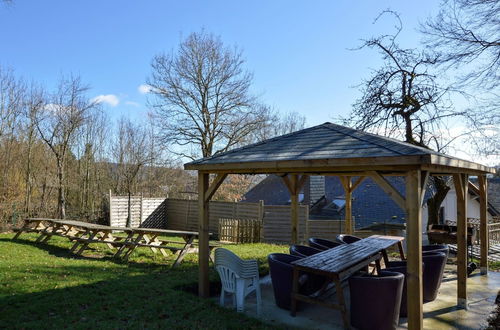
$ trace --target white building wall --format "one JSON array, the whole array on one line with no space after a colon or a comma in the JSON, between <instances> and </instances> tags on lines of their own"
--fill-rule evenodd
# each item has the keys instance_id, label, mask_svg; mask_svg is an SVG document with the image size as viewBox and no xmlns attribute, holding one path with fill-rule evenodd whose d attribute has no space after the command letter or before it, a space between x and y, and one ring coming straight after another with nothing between
<instances>
[{"instance_id":1,"label":"white building wall","mask_svg":"<svg viewBox=\"0 0 500 330\"><path fill-rule=\"evenodd\" d=\"M446 220L457 221L457 213L456 192L453 186L448 193L446 197L441 206L444 207L444 219ZM480 215L480 205L478 197L474 198L468 193L467 212L467 217L479 219ZM425 203L422 210L422 232L426 232L428 220L427 207ZM491 221L491 216L489 213L488 217Z\"/></svg>"}]
</instances>

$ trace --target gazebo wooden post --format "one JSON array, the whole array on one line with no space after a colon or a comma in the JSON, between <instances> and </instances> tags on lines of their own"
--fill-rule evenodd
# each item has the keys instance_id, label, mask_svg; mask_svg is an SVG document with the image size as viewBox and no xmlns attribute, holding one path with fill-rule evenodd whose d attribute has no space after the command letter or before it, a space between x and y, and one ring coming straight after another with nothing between
<instances>
[{"instance_id":1,"label":"gazebo wooden post","mask_svg":"<svg viewBox=\"0 0 500 330\"><path fill-rule=\"evenodd\" d=\"M296 189L298 180L298 175L291 175L291 183L292 187L291 196L291 244L297 244L298 240L298 222L299 214L298 210L299 206L298 194L298 190Z\"/></svg>"},{"instance_id":2,"label":"gazebo wooden post","mask_svg":"<svg viewBox=\"0 0 500 330\"><path fill-rule=\"evenodd\" d=\"M407 242L407 295L408 317L408 329L423 329L423 320L422 265L422 245L421 224L422 220L421 207L422 196L425 191L422 187L421 170L407 171L406 178L406 194L405 199L407 218L406 238Z\"/></svg>"},{"instance_id":3,"label":"gazebo wooden post","mask_svg":"<svg viewBox=\"0 0 500 330\"><path fill-rule=\"evenodd\" d=\"M339 177L341 182L344 189L345 201L345 233L349 235L353 235L352 216L352 181L350 176L342 176L340 177Z\"/></svg>"},{"instance_id":4,"label":"gazebo wooden post","mask_svg":"<svg viewBox=\"0 0 500 330\"><path fill-rule=\"evenodd\" d=\"M467 204L468 174L454 174L453 177L456 193L457 205L457 275L458 279L457 288L457 304L459 307L467 309Z\"/></svg>"},{"instance_id":5,"label":"gazebo wooden post","mask_svg":"<svg viewBox=\"0 0 500 330\"><path fill-rule=\"evenodd\" d=\"M487 193L487 182L486 175L479 175L478 178L480 197L480 234L480 266L481 274L486 275L488 272L488 260L489 238L488 218L487 213L487 202L488 198Z\"/></svg>"},{"instance_id":6,"label":"gazebo wooden post","mask_svg":"<svg viewBox=\"0 0 500 330\"><path fill-rule=\"evenodd\" d=\"M199 236L199 254L198 258L199 262L199 297L209 297L209 259L210 255L209 242L209 202L211 198L215 193L228 174L218 174L209 186L209 173L203 172L198 172L198 202L199 224L198 228Z\"/></svg>"},{"instance_id":7,"label":"gazebo wooden post","mask_svg":"<svg viewBox=\"0 0 500 330\"><path fill-rule=\"evenodd\" d=\"M209 297L209 200L206 199L209 185L209 173L198 172L198 202L199 224L198 228L199 234L199 258L198 256L199 264L199 296L205 298Z\"/></svg>"},{"instance_id":8,"label":"gazebo wooden post","mask_svg":"<svg viewBox=\"0 0 500 330\"><path fill-rule=\"evenodd\" d=\"M363 176L361 176L353 183L350 176L338 176L344 189L345 195L345 233L350 235L354 234L354 228L352 218L352 194L356 187L366 178Z\"/></svg>"},{"instance_id":9,"label":"gazebo wooden post","mask_svg":"<svg viewBox=\"0 0 500 330\"><path fill-rule=\"evenodd\" d=\"M299 202L298 197L300 190L304 184L308 176L306 175L301 175L293 174L289 176L283 176L282 178L286 186L289 191L291 198L291 234L291 244L297 244L298 240L298 234L299 212Z\"/></svg>"}]
</instances>

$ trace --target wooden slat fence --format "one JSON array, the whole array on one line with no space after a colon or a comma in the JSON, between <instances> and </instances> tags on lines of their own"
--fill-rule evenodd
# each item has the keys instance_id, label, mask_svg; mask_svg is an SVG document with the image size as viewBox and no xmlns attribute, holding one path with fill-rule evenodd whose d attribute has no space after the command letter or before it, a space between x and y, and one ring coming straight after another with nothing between
<instances>
[{"instance_id":1,"label":"wooden slat fence","mask_svg":"<svg viewBox=\"0 0 500 330\"><path fill-rule=\"evenodd\" d=\"M210 223L209 230L219 237L219 219L255 220L261 223L260 241L271 243L283 243L287 244L291 242L291 210L289 205L265 205L261 203L240 203L212 201L210 205ZM132 227L141 227L162 228L177 230L198 231L198 200L150 198L144 198L135 195L132 199ZM309 237L317 237L329 239L333 239L345 229L343 220L308 220L308 205L299 205L299 225L298 230L299 242L305 243ZM127 215L127 196L110 196L111 200L110 207L110 226L125 226ZM223 233L220 237L233 235Z\"/></svg>"},{"instance_id":2,"label":"wooden slat fence","mask_svg":"<svg viewBox=\"0 0 500 330\"><path fill-rule=\"evenodd\" d=\"M262 225L262 220L254 219L228 219L220 218L219 221L218 233L219 235L219 240L224 242L243 243L257 243L261 241Z\"/></svg>"},{"instance_id":3,"label":"wooden slat fence","mask_svg":"<svg viewBox=\"0 0 500 330\"><path fill-rule=\"evenodd\" d=\"M209 215L209 229L213 234L218 234L218 223L220 218L233 219L262 219L263 207L263 203L242 203L226 202L212 201L209 205L210 210ZM166 199L167 221L166 229L179 230L198 231L198 200Z\"/></svg>"},{"instance_id":4,"label":"wooden slat fence","mask_svg":"<svg viewBox=\"0 0 500 330\"><path fill-rule=\"evenodd\" d=\"M263 233L263 241L270 243L291 243L291 209L289 205L283 206L269 205L265 205L264 208ZM298 238L299 242L304 242L307 240L306 225L306 219L308 219L308 206L300 205L299 208Z\"/></svg>"},{"instance_id":5,"label":"wooden slat fence","mask_svg":"<svg viewBox=\"0 0 500 330\"><path fill-rule=\"evenodd\" d=\"M166 219L165 198L144 198L141 196L131 196L131 227L135 227L164 228ZM109 222L110 226L125 227L128 214L128 196L114 196L110 194L110 215Z\"/></svg>"}]
</instances>

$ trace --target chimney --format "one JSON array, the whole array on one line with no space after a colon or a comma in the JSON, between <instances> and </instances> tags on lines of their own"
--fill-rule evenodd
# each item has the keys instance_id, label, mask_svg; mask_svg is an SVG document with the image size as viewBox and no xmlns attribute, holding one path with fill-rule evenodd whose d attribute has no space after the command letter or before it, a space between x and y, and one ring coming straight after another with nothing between
<instances>
[{"instance_id":1,"label":"chimney","mask_svg":"<svg viewBox=\"0 0 500 330\"><path fill-rule=\"evenodd\" d=\"M325 176L309 176L309 183L305 188L305 196L306 202L308 199L309 205L312 205L325 195Z\"/></svg>"}]
</instances>

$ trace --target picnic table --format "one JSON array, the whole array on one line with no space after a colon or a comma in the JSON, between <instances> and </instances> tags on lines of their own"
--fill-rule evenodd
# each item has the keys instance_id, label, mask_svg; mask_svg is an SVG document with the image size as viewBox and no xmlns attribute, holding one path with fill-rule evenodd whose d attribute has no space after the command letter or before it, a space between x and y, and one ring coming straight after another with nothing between
<instances>
[{"instance_id":1,"label":"picnic table","mask_svg":"<svg viewBox=\"0 0 500 330\"><path fill-rule=\"evenodd\" d=\"M148 247L155 253L160 252L163 256L167 256L166 249L178 255L172 267L174 267L181 263L185 256L190 253L198 253L198 248L195 240L199 236L198 232L171 230L151 228L135 228L129 232L121 247L115 255L116 257L123 255L126 260L137 247ZM172 236L181 237L183 241L179 241L170 239L162 238L159 236ZM209 247L211 252L217 245L212 243Z\"/></svg>"},{"instance_id":2,"label":"picnic table","mask_svg":"<svg viewBox=\"0 0 500 330\"><path fill-rule=\"evenodd\" d=\"M376 262L377 271L380 271L380 258L388 258L385 250L392 246L397 245L400 249L401 256L404 258L404 254L402 248L403 237L391 236L374 235L350 244L344 244L334 248L292 262L293 270L293 285L291 297L291 315L295 317L296 313L298 300L322 305L334 309L340 310L345 328L350 328L350 324L341 282L354 273L364 268L373 262ZM315 297L304 295L299 293L299 278L301 272L313 273L331 278L336 288L338 304L330 303Z\"/></svg>"},{"instance_id":3,"label":"picnic table","mask_svg":"<svg viewBox=\"0 0 500 330\"><path fill-rule=\"evenodd\" d=\"M41 234L35 242L46 242L53 236L58 236L65 237L74 242L70 250L80 256L88 247L90 243L104 243L111 249L118 248L113 257L118 257L123 256L127 260L133 251L138 247L148 247L155 253L161 252L162 256L167 256L166 249L178 255L172 267L176 266L181 263L187 253L198 253L198 248L195 240L199 236L198 232L188 231L181 231L151 228L138 228L116 227L94 224L81 221L39 218L26 218L22 227L16 230L17 232L13 239L17 239L23 232L35 232ZM183 239L178 241L167 238L163 238L159 236L177 236ZM217 246L217 244L210 243L210 252ZM124 232L127 236L118 236L113 233Z\"/></svg>"}]
</instances>

